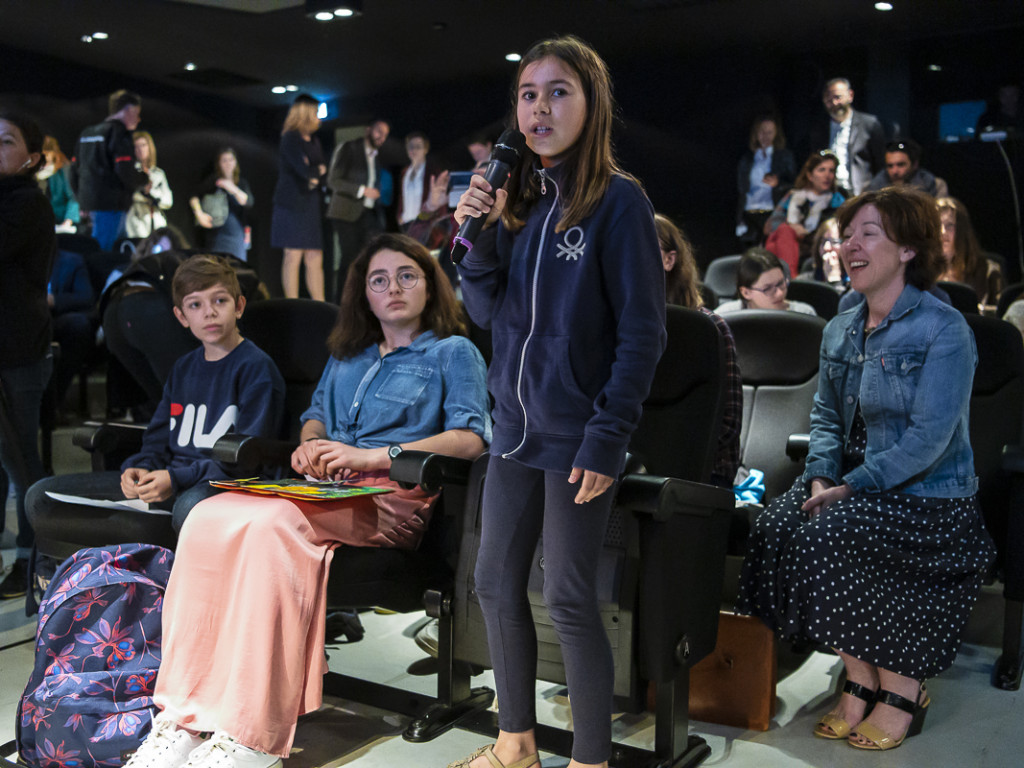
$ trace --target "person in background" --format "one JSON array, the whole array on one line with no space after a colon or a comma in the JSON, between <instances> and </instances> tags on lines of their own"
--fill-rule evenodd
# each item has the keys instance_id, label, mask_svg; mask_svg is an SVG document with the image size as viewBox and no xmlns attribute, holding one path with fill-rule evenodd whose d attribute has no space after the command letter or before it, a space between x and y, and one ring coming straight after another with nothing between
<instances>
[{"instance_id":1,"label":"person in background","mask_svg":"<svg viewBox=\"0 0 1024 768\"><path fill-rule=\"evenodd\" d=\"M726 321L703 305L699 285L699 275L691 244L678 227L668 217L656 213L655 222L666 280L666 302L700 311L713 321L724 343L726 378L725 403L712 474L710 480L713 485L731 489L740 463L740 450L739 441L742 416L742 378L737 359L735 339Z\"/></svg>"},{"instance_id":2,"label":"person in background","mask_svg":"<svg viewBox=\"0 0 1024 768\"><path fill-rule=\"evenodd\" d=\"M996 260L987 258L982 250L971 221L970 215L963 203L952 197L941 197L937 201L942 230L942 246L943 268L939 280L965 283L974 289L981 306L995 306L1005 284L1002 269Z\"/></svg>"},{"instance_id":3,"label":"person in background","mask_svg":"<svg viewBox=\"0 0 1024 768\"><path fill-rule=\"evenodd\" d=\"M245 223L245 212L254 206L254 198L249 184L241 174L241 169L234 149L226 147L217 152L213 173L206 177L189 201L197 225L205 230L204 245L208 251L228 253L243 261L247 260L247 247ZM202 209L201 201L207 195L222 196L226 204L226 215L221 223L215 222L212 216Z\"/></svg>"},{"instance_id":4,"label":"person in background","mask_svg":"<svg viewBox=\"0 0 1024 768\"><path fill-rule=\"evenodd\" d=\"M737 269L737 294L735 299L721 303L714 311L721 315L745 309L762 309L785 310L812 315L817 315L812 306L802 302L787 300L789 280L781 262L776 256L765 248L755 247L744 252Z\"/></svg>"},{"instance_id":5,"label":"person in background","mask_svg":"<svg viewBox=\"0 0 1024 768\"><path fill-rule=\"evenodd\" d=\"M936 198L948 196L948 186L945 181L919 166L922 152L920 145L910 139L902 139L889 142L885 149L885 168L873 177L867 188L870 192L888 186L897 186L905 184L922 190Z\"/></svg>"},{"instance_id":6,"label":"person in background","mask_svg":"<svg viewBox=\"0 0 1024 768\"><path fill-rule=\"evenodd\" d=\"M402 172L399 198L398 215L399 224L403 233L408 233L412 224L421 218L431 219L438 209L431 195L431 189L436 185L447 185L449 175L428 160L430 142L422 132L417 131L409 134L405 140L406 149L410 163Z\"/></svg>"},{"instance_id":7,"label":"person in background","mask_svg":"<svg viewBox=\"0 0 1024 768\"><path fill-rule=\"evenodd\" d=\"M80 221L80 211L78 203L71 189L67 173L70 162L60 148L58 141L53 136L45 136L43 144L43 153L47 161L37 174L37 178L44 187L44 192L52 205L58 231L74 232Z\"/></svg>"},{"instance_id":8,"label":"person in background","mask_svg":"<svg viewBox=\"0 0 1024 768\"><path fill-rule=\"evenodd\" d=\"M271 246L283 249L281 280L284 297L295 298L299 295L299 266L304 267L305 283L310 298L321 301L325 299L324 286L322 222L322 184L326 171L324 155L318 138L314 135L320 126L317 100L305 94L300 94L291 105L282 130L279 154L279 174L274 192L271 228Z\"/></svg>"},{"instance_id":9,"label":"person in background","mask_svg":"<svg viewBox=\"0 0 1024 768\"><path fill-rule=\"evenodd\" d=\"M736 223L736 234L742 243L749 245L759 245L763 242L765 224L772 211L792 185L796 176L795 160L792 151L787 149L784 135L775 117L768 115L755 118L750 131L749 148L740 159L737 172L738 199Z\"/></svg>"},{"instance_id":10,"label":"person in background","mask_svg":"<svg viewBox=\"0 0 1024 768\"><path fill-rule=\"evenodd\" d=\"M826 146L838 159L836 172L838 187L844 191L844 196L858 194L864 190L874 175L884 168L885 132L877 116L853 109L854 92L847 78L833 78L826 83L821 97L828 117L823 117L815 122L810 133L811 146L807 148L812 151Z\"/></svg>"},{"instance_id":11,"label":"person in background","mask_svg":"<svg viewBox=\"0 0 1024 768\"><path fill-rule=\"evenodd\" d=\"M839 254L841 241L837 220L833 217L824 221L815 232L811 242L811 259L803 261L803 270L800 277L826 283L840 292L846 291L849 280Z\"/></svg>"},{"instance_id":12,"label":"person in background","mask_svg":"<svg viewBox=\"0 0 1024 768\"><path fill-rule=\"evenodd\" d=\"M792 190L784 196L774 210L766 225L766 231L769 235L764 247L777 255L787 266L790 275L798 274L800 261L810 255L810 235L816 230L820 222L832 216L845 199L844 193L837 188L835 173L838 161L835 155L828 149L811 154L805 162Z\"/></svg>"},{"instance_id":13,"label":"person in background","mask_svg":"<svg viewBox=\"0 0 1024 768\"><path fill-rule=\"evenodd\" d=\"M51 337L52 323L47 298L47 288L56 252L55 218L50 203L40 190L35 174L44 162L42 133L36 123L27 116L0 108L0 283L0 381L14 434L10 439L0 434L0 462L9 481L13 483L18 526L15 564L0 584L0 600L24 596L27 589L28 560L34 544L34 533L25 512L25 496L29 485L43 476L43 467L37 446L42 396L52 373Z\"/></svg>"},{"instance_id":14,"label":"person in background","mask_svg":"<svg viewBox=\"0 0 1024 768\"><path fill-rule=\"evenodd\" d=\"M164 212L173 206L173 194L164 171L157 166L157 154L154 140L147 131L136 131L133 135L135 154L139 165L148 177L148 183L143 187L135 190L132 197L132 204L128 211L125 224L126 233L129 238L140 239L147 237L156 230L166 226L167 222Z\"/></svg>"},{"instance_id":15,"label":"person in background","mask_svg":"<svg viewBox=\"0 0 1024 768\"><path fill-rule=\"evenodd\" d=\"M86 128L79 137L75 154L70 167L69 180L83 210L89 212L92 222L92 235L103 250L110 250L116 241L124 235L126 215L135 191L149 184L149 176L136 165L135 148L131 133L137 129L141 118L141 98L135 93L120 89L109 96L108 103L108 116L103 122Z\"/></svg>"},{"instance_id":16,"label":"person in background","mask_svg":"<svg viewBox=\"0 0 1024 768\"><path fill-rule=\"evenodd\" d=\"M934 200L921 191L904 187L890 187L849 200L837 214L843 236L842 257L853 288L866 298L855 309L835 316L823 330L818 388L810 418L810 448L803 475L756 518L741 575L737 612L758 616L782 638L829 645L844 663L846 680L839 703L814 726L814 735L870 750L892 750L920 731L931 702L924 681L949 667L957 654L963 630L995 552L976 500L978 485L970 442L968 413L977 355L973 334L961 313L926 293L941 268L940 226Z\"/></svg>"}]
</instances>

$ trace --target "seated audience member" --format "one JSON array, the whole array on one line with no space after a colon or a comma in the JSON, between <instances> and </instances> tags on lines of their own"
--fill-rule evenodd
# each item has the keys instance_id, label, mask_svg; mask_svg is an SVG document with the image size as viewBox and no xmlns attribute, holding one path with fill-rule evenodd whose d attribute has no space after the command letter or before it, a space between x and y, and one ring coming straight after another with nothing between
<instances>
[{"instance_id":1,"label":"seated audience member","mask_svg":"<svg viewBox=\"0 0 1024 768\"><path fill-rule=\"evenodd\" d=\"M80 209L76 198L71 189L67 174L70 161L61 150L57 139L51 136L45 136L43 144L43 152L46 162L35 177L41 182L45 182L45 193L52 206L58 230L73 233L80 221Z\"/></svg>"},{"instance_id":2,"label":"seated audience member","mask_svg":"<svg viewBox=\"0 0 1024 768\"><path fill-rule=\"evenodd\" d=\"M300 474L392 489L393 493L360 496L337 502L306 502L229 491L197 504L182 529L164 605L163 659L153 698L160 711L151 732L126 765L174 768L187 762L191 768L280 766L289 753L298 716L320 707L325 660L324 637L326 586L333 550L340 545L415 549L426 527L436 498L417 488L405 491L387 477L392 458L405 449L432 451L467 458L479 456L491 436L484 362L478 350L461 334L465 330L454 292L425 248L406 236L386 234L373 238L349 269L336 325L328 341L332 355L302 421L301 442L292 455L292 468Z\"/></svg>"},{"instance_id":3,"label":"seated audience member","mask_svg":"<svg viewBox=\"0 0 1024 768\"><path fill-rule=\"evenodd\" d=\"M720 315L748 308L786 310L812 315L817 315L812 306L803 302L786 300L789 280L779 259L765 248L755 247L747 250L741 258L737 272L737 299L724 302L714 309Z\"/></svg>"},{"instance_id":4,"label":"seated audience member","mask_svg":"<svg viewBox=\"0 0 1024 768\"><path fill-rule=\"evenodd\" d=\"M840 292L845 290L849 280L839 256L841 240L836 219L832 217L823 222L815 232L811 242L811 257L804 262L800 277L826 283L834 287Z\"/></svg>"},{"instance_id":5,"label":"seated audience member","mask_svg":"<svg viewBox=\"0 0 1024 768\"><path fill-rule=\"evenodd\" d=\"M937 200L942 229L942 245L943 267L939 280L965 283L974 289L982 306L995 305L1004 286L1003 270L996 261L986 258L977 239L968 211L962 202L952 197L942 197Z\"/></svg>"},{"instance_id":6,"label":"seated audience member","mask_svg":"<svg viewBox=\"0 0 1024 768\"><path fill-rule=\"evenodd\" d=\"M775 209L765 226L765 232L769 236L764 246L788 265L790 274L798 274L799 262L810 254L809 235L815 231L820 223L833 215L846 198L836 185L836 168L839 161L830 150L813 153L805 162L792 190L784 196Z\"/></svg>"},{"instance_id":7,"label":"seated audience member","mask_svg":"<svg viewBox=\"0 0 1024 768\"><path fill-rule=\"evenodd\" d=\"M158 407L144 434L142 450L125 461L121 471L50 477L33 485L27 503L38 516L59 503L46 496L47 491L105 499L137 499L157 505L173 500L174 527L179 527L195 503L215 492L207 482L231 477L211 456L210 449L217 439L230 431L277 438L283 413L284 383L273 361L252 342L242 338L236 324L246 305L233 267L222 257L199 254L184 260L173 276L174 317L200 341L202 346L181 357L173 366Z\"/></svg>"},{"instance_id":8,"label":"seated audience member","mask_svg":"<svg viewBox=\"0 0 1024 768\"><path fill-rule=\"evenodd\" d=\"M47 298L53 320L53 339L61 346L53 375L54 391L58 408L63 404L68 388L75 375L79 372L95 348L97 324L94 318L94 295L83 255L74 252L58 250L50 280Z\"/></svg>"},{"instance_id":9,"label":"seated audience member","mask_svg":"<svg viewBox=\"0 0 1024 768\"><path fill-rule=\"evenodd\" d=\"M909 139L890 141L885 148L885 169L874 176L867 188L868 191L878 190L886 186L908 185L921 190L934 197L943 197L948 195L948 187L945 181L926 170L920 167L921 146Z\"/></svg>"},{"instance_id":10,"label":"seated audience member","mask_svg":"<svg viewBox=\"0 0 1024 768\"><path fill-rule=\"evenodd\" d=\"M692 248L687 238L669 218L661 214L655 214L655 222L666 278L666 303L699 310L713 321L724 342L727 380L725 407L711 477L712 484L731 489L740 463L739 439L742 415L742 379L736 356L735 340L731 331L724 319L704 307L698 287L698 272Z\"/></svg>"},{"instance_id":11,"label":"seated audience member","mask_svg":"<svg viewBox=\"0 0 1024 768\"><path fill-rule=\"evenodd\" d=\"M923 681L950 667L960 644L961 634L994 552L975 498L977 486L968 428L968 410L977 355L972 332L960 313L925 293L939 273L941 261L940 226L933 200L920 190L891 187L852 199L837 214L844 238L842 256L853 287L867 298L856 310L840 314L826 325L821 348L821 374L811 416L810 449L804 474L756 519L743 567L737 611L758 616L782 637L830 645L844 662L847 680L838 704L815 725L814 734L825 739L848 739L850 746L875 750L893 749L919 731L931 702Z\"/></svg>"},{"instance_id":12,"label":"seated audience member","mask_svg":"<svg viewBox=\"0 0 1024 768\"><path fill-rule=\"evenodd\" d=\"M772 115L756 117L751 127L748 149L739 160L737 172L738 196L736 234L746 245L760 245L764 238L764 226L773 209L792 185L796 176L795 160L792 151L786 148L785 137L776 119Z\"/></svg>"},{"instance_id":13,"label":"seated audience member","mask_svg":"<svg viewBox=\"0 0 1024 768\"><path fill-rule=\"evenodd\" d=\"M473 135L468 142L466 147L473 160L472 166L475 171L481 164L486 164L489 160L493 146L493 142L490 135L484 131L480 131Z\"/></svg>"}]
</instances>

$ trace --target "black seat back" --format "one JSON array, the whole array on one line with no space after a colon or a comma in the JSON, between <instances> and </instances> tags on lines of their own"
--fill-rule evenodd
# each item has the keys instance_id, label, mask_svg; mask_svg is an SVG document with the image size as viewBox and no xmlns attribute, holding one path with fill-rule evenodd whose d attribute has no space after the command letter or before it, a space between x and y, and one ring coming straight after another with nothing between
<instances>
[{"instance_id":1,"label":"black seat back","mask_svg":"<svg viewBox=\"0 0 1024 768\"><path fill-rule=\"evenodd\" d=\"M997 306L996 317L1003 318L1010 305L1024 295L1024 282L1019 282L1007 286L1000 294Z\"/></svg>"},{"instance_id":2,"label":"black seat back","mask_svg":"<svg viewBox=\"0 0 1024 768\"><path fill-rule=\"evenodd\" d=\"M968 313L965 317L973 332L978 350L978 366L975 372L970 404L970 438L974 457L975 471L979 479L978 499L990 533L998 549L997 567L1001 567L1007 555L1007 521L1010 514L1010 478L1000 470L1003 445L1021 445L1024 420L1024 348L1019 331L1009 323L995 318Z\"/></svg>"},{"instance_id":3,"label":"black seat back","mask_svg":"<svg viewBox=\"0 0 1024 768\"><path fill-rule=\"evenodd\" d=\"M979 314L979 299L977 294L973 287L964 283L949 281L938 281L937 286L946 292L950 298L952 306L964 314Z\"/></svg>"},{"instance_id":4,"label":"black seat back","mask_svg":"<svg viewBox=\"0 0 1024 768\"><path fill-rule=\"evenodd\" d=\"M818 316L827 321L833 318L838 312L840 294L831 286L826 283L811 280L795 279L788 284L787 299L803 302L813 307Z\"/></svg>"},{"instance_id":5,"label":"black seat back","mask_svg":"<svg viewBox=\"0 0 1024 768\"><path fill-rule=\"evenodd\" d=\"M747 309L725 315L736 342L737 358L743 381L743 417L740 440L741 464L749 469L759 469L765 473L766 501L788 490L803 468L785 455L786 444L790 434L809 432L810 415L817 386L820 348L825 321L820 318L793 312Z\"/></svg>"}]
</instances>

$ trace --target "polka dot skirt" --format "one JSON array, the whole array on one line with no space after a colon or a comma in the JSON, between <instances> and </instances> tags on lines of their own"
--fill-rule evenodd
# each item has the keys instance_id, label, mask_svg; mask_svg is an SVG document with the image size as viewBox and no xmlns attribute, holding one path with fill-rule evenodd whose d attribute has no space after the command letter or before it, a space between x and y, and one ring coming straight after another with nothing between
<instances>
[{"instance_id":1,"label":"polka dot skirt","mask_svg":"<svg viewBox=\"0 0 1024 768\"><path fill-rule=\"evenodd\" d=\"M959 647L961 634L995 552L974 497L949 499L931 498L895 493L859 493L835 503L811 520L800 508L810 495L799 478L789 491L772 501L755 523L741 575L737 612L759 616L785 639L812 639L885 669L921 680L949 668ZM858 410L844 458L847 471L863 461L867 431Z\"/></svg>"}]
</instances>

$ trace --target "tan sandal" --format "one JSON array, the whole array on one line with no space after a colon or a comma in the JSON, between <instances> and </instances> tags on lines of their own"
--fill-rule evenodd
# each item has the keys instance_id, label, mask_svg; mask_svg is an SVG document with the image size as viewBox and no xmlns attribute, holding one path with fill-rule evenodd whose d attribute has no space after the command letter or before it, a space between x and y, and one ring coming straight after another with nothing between
<instances>
[{"instance_id":1,"label":"tan sandal","mask_svg":"<svg viewBox=\"0 0 1024 768\"><path fill-rule=\"evenodd\" d=\"M539 754L535 753L529 755L522 759L507 765L501 762L496 756L493 751L494 744L479 748L469 756L456 761L449 764L447 768L467 768L473 760L482 755L486 757L493 768L528 768L535 764L540 764Z\"/></svg>"},{"instance_id":2,"label":"tan sandal","mask_svg":"<svg viewBox=\"0 0 1024 768\"><path fill-rule=\"evenodd\" d=\"M815 736L826 739L837 740L846 738L850 735L852 728L848 721L830 712L823 716L817 723L813 731ZM843 688L843 692L859 698L868 703L865 713L865 717L870 713L876 698L876 691L870 689L857 683L847 680Z\"/></svg>"}]
</instances>

